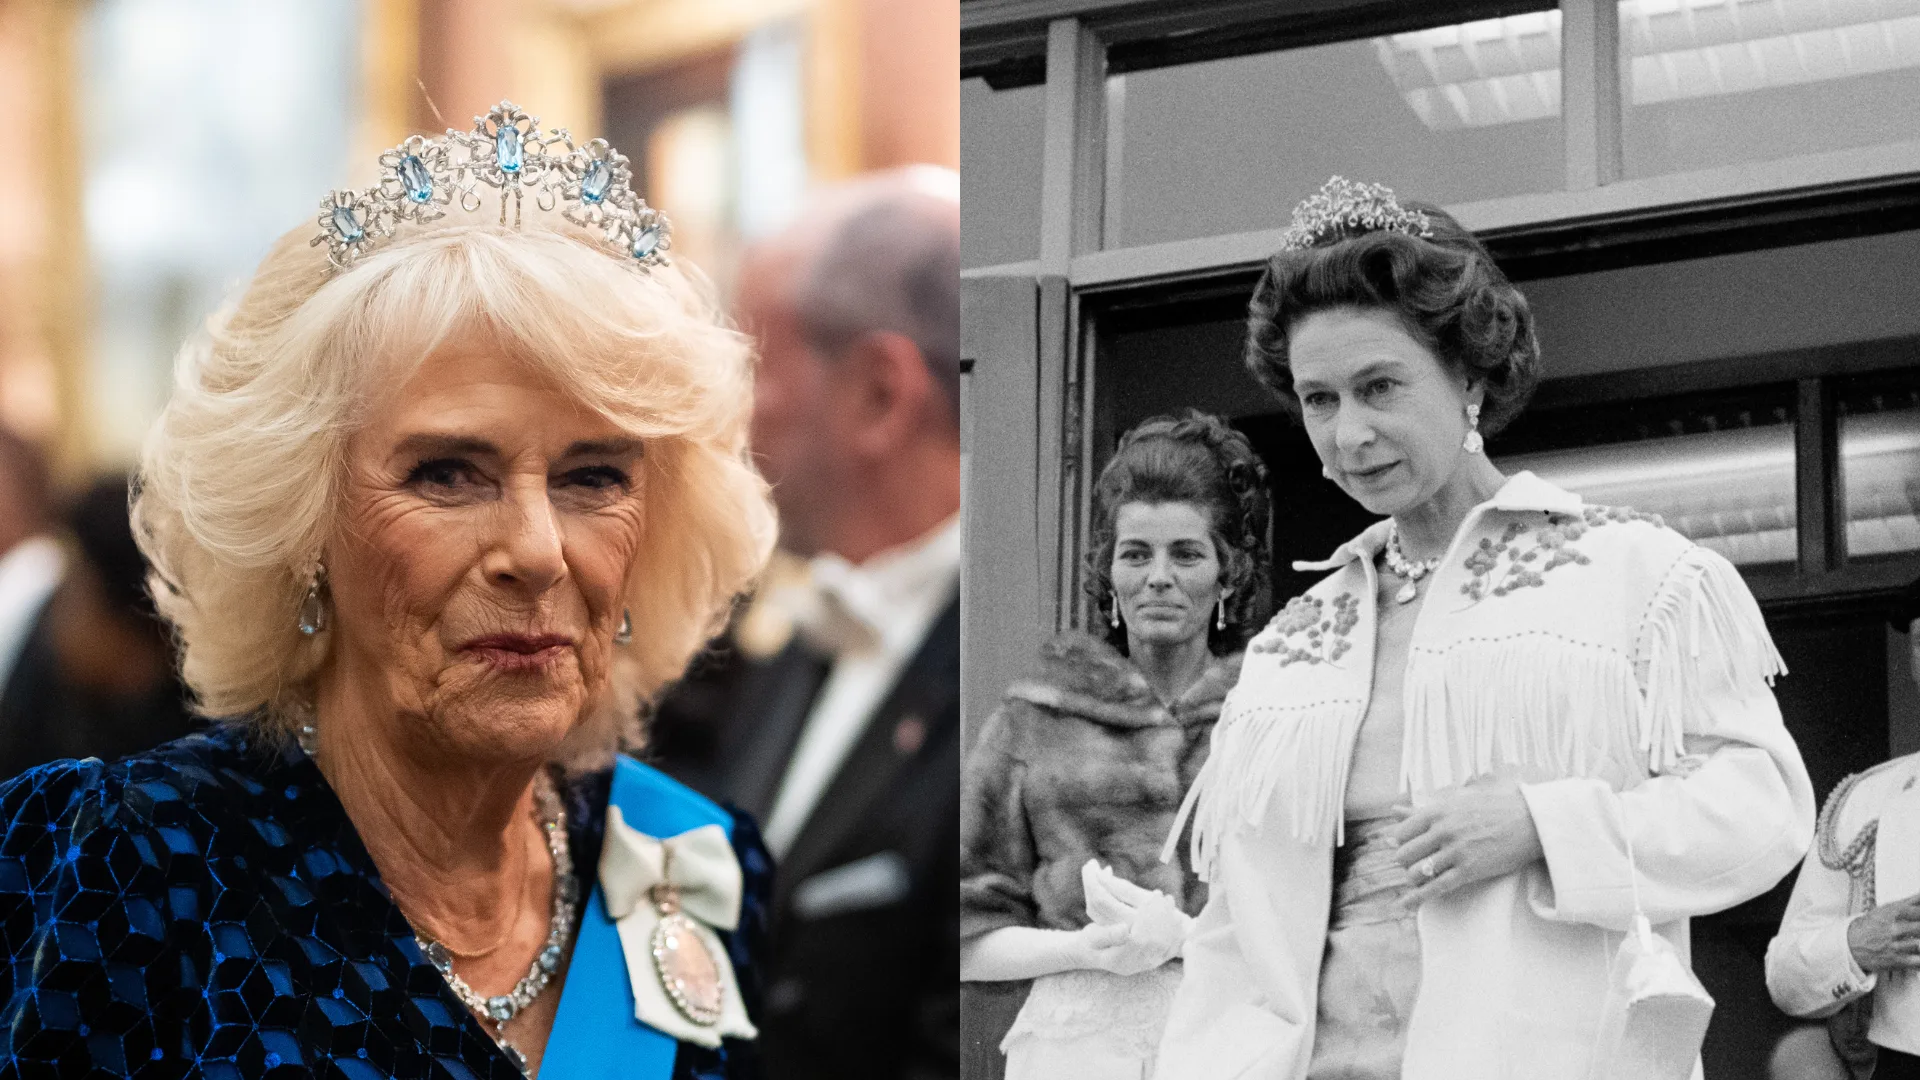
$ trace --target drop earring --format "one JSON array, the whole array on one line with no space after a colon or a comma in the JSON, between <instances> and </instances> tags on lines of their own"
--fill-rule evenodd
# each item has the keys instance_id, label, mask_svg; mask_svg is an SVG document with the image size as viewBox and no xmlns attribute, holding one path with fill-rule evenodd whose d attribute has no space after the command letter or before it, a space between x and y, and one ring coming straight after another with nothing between
<instances>
[{"instance_id":1,"label":"drop earring","mask_svg":"<svg viewBox=\"0 0 1920 1080\"><path fill-rule=\"evenodd\" d=\"M302 635L312 637L327 629L329 623L324 594L326 586L326 573L323 565L316 565L309 582L309 587L298 610L297 625Z\"/></svg>"},{"instance_id":2,"label":"drop earring","mask_svg":"<svg viewBox=\"0 0 1920 1080\"><path fill-rule=\"evenodd\" d=\"M1112 605L1110 611L1110 623L1113 628L1117 629L1121 627L1122 623L1120 612L1120 606L1116 592L1111 593Z\"/></svg>"},{"instance_id":3,"label":"drop earring","mask_svg":"<svg viewBox=\"0 0 1920 1080\"><path fill-rule=\"evenodd\" d=\"M1225 608L1225 601L1231 594L1231 590L1223 590L1217 602L1217 613L1215 626L1217 630L1223 631L1227 629L1227 618Z\"/></svg>"},{"instance_id":4,"label":"drop earring","mask_svg":"<svg viewBox=\"0 0 1920 1080\"><path fill-rule=\"evenodd\" d=\"M1463 442L1463 448L1467 454L1476 454L1482 452L1484 445L1484 440L1478 429L1478 424L1481 408L1478 404L1469 403L1465 407L1466 414L1469 422L1469 430Z\"/></svg>"},{"instance_id":5,"label":"drop earring","mask_svg":"<svg viewBox=\"0 0 1920 1080\"><path fill-rule=\"evenodd\" d=\"M622 619L615 631L612 639L614 644L618 646L624 646L630 644L633 639L631 618L629 609L623 608Z\"/></svg>"}]
</instances>

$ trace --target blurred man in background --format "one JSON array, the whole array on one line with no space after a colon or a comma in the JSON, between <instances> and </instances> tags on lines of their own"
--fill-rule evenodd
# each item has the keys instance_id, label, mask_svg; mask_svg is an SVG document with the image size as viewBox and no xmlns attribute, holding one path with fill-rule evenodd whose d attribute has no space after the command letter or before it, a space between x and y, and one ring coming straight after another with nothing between
<instances>
[{"instance_id":1,"label":"blurred man in background","mask_svg":"<svg viewBox=\"0 0 1920 1080\"><path fill-rule=\"evenodd\" d=\"M957 176L948 170L913 168L866 179L826 193L788 231L749 252L739 279L738 314L761 348L752 442L782 515L782 548L810 561L812 584L795 605L799 633L772 659L710 668L700 709L669 700L658 719L656 747L667 771L756 815L779 862L762 1029L764 1056L772 1080L957 1077L958 586L960 558L959 216ZM713 669L730 684L715 696ZM697 738L675 727L707 725Z\"/></svg>"},{"instance_id":2,"label":"blurred man in background","mask_svg":"<svg viewBox=\"0 0 1920 1080\"><path fill-rule=\"evenodd\" d=\"M26 745L34 733L23 728L14 705L38 676L18 677L20 659L61 577L64 559L59 545L52 535L52 498L47 464L36 446L0 426L0 773L11 777L22 757L32 755Z\"/></svg>"},{"instance_id":3,"label":"blurred man in background","mask_svg":"<svg viewBox=\"0 0 1920 1080\"><path fill-rule=\"evenodd\" d=\"M184 691L174 672L169 634L146 595L146 563L135 544L128 518L128 478L122 473L97 480L67 507L63 522L74 553L25 622L16 624L0 598L0 635L17 634L13 660L0 687L0 774L9 777L35 765L61 758L99 757L110 760L184 735L193 726ZM43 532L25 543L59 547ZM6 576L8 556L0 557L0 580Z\"/></svg>"}]
</instances>

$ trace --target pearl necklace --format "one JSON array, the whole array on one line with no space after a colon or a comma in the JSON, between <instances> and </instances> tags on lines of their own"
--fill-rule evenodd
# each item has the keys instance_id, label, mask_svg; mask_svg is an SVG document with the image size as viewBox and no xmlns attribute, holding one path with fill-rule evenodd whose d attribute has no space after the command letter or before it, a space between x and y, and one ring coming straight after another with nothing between
<instances>
[{"instance_id":1,"label":"pearl necklace","mask_svg":"<svg viewBox=\"0 0 1920 1080\"><path fill-rule=\"evenodd\" d=\"M1405 579L1405 583L1395 594L1394 599L1401 604L1411 603L1418 596L1418 582L1431 573L1439 566L1442 556L1437 556L1416 562L1408 559L1402 549L1396 522L1390 525L1387 542L1382 552L1389 569L1396 575Z\"/></svg>"},{"instance_id":2,"label":"pearl necklace","mask_svg":"<svg viewBox=\"0 0 1920 1080\"><path fill-rule=\"evenodd\" d=\"M484 998L453 970L453 954L443 943L417 930L414 939L425 958L437 969L458 998L473 1012L494 1022L494 1041L523 1074L528 1069L524 1055L501 1032L502 1028L524 1010L545 990L560 965L566 942L572 937L578 919L578 884L573 874L564 806L547 771L537 775L534 792L541 825L553 864L554 885L551 897L549 929L545 943L525 975L505 994ZM315 759L315 729L310 723L298 728L298 743L309 758Z\"/></svg>"}]
</instances>

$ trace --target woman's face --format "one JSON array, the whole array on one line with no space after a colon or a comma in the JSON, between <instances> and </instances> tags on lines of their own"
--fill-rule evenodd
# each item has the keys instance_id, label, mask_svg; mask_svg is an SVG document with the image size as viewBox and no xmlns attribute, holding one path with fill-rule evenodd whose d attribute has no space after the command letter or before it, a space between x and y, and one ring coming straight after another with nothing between
<instances>
[{"instance_id":1,"label":"woman's face","mask_svg":"<svg viewBox=\"0 0 1920 1080\"><path fill-rule=\"evenodd\" d=\"M1116 540L1110 574L1122 618L1132 640L1172 646L1204 636L1221 592L1222 567L1205 514L1193 504L1132 502L1121 506L1116 515Z\"/></svg>"},{"instance_id":2,"label":"woman's face","mask_svg":"<svg viewBox=\"0 0 1920 1080\"><path fill-rule=\"evenodd\" d=\"M333 664L357 694L400 718L401 736L436 752L516 760L548 753L607 691L613 634L623 614L623 585L641 542L644 516L640 442L551 386L484 336L470 335L445 343L394 390L381 396L365 425L349 439L341 521L325 552L335 618Z\"/></svg>"},{"instance_id":3,"label":"woman's face","mask_svg":"<svg viewBox=\"0 0 1920 1080\"><path fill-rule=\"evenodd\" d=\"M1319 458L1339 487L1374 514L1397 515L1427 503L1452 477L1466 453L1462 447L1468 427L1464 406L1479 402L1484 394L1454 374L1389 311L1341 307L1309 314L1293 325L1289 340L1289 363L1306 430Z\"/></svg>"}]
</instances>

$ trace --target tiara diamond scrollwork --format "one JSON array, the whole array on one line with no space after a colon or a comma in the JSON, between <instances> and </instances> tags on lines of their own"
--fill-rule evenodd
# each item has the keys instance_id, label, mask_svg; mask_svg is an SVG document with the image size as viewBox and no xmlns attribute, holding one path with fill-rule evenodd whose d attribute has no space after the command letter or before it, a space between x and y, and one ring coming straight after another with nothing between
<instances>
[{"instance_id":1,"label":"tiara diamond scrollwork","mask_svg":"<svg viewBox=\"0 0 1920 1080\"><path fill-rule=\"evenodd\" d=\"M1318 192L1293 208L1290 226L1283 232L1280 248L1284 251L1305 250L1342 228L1364 231L1393 231L1428 239L1433 236L1430 218L1426 213L1401 207L1392 190L1383 185L1355 182L1336 175L1330 178Z\"/></svg>"},{"instance_id":2,"label":"tiara diamond scrollwork","mask_svg":"<svg viewBox=\"0 0 1920 1080\"><path fill-rule=\"evenodd\" d=\"M565 220L597 236L607 248L644 269L666 265L672 223L633 192L631 163L601 138L577 147L566 128L540 131L538 119L506 100L475 120L472 132L449 131L442 137L413 136L379 156L380 181L369 189L332 191L320 204L319 233L310 245L327 244L330 264L336 272L350 268L360 257L392 236L399 224L425 224L445 216L447 207L457 202L464 212L479 212L490 189L499 193L499 224L518 229L522 225L523 203L529 192L542 212L558 211Z\"/></svg>"}]
</instances>

